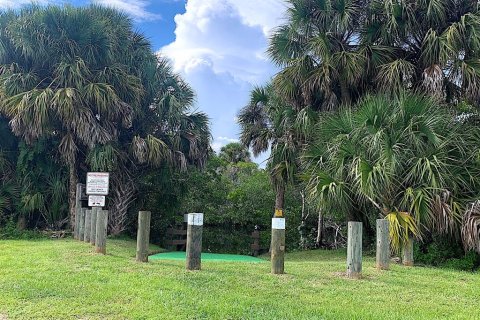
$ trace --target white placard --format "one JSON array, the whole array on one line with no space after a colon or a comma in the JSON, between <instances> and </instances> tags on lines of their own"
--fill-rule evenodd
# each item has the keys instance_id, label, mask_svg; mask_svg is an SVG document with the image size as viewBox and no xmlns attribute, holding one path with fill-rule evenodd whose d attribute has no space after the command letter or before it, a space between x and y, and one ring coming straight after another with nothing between
<instances>
[{"instance_id":1,"label":"white placard","mask_svg":"<svg viewBox=\"0 0 480 320\"><path fill-rule=\"evenodd\" d=\"M188 217L189 215L188 214L184 214L184 223L188 223Z\"/></svg>"},{"instance_id":2,"label":"white placard","mask_svg":"<svg viewBox=\"0 0 480 320\"><path fill-rule=\"evenodd\" d=\"M272 229L285 230L285 218L272 218Z\"/></svg>"},{"instance_id":3,"label":"white placard","mask_svg":"<svg viewBox=\"0 0 480 320\"><path fill-rule=\"evenodd\" d=\"M101 172L88 172L87 174L86 189L86 194L91 195L89 194L98 195L108 195L109 189L109 173Z\"/></svg>"},{"instance_id":4,"label":"white placard","mask_svg":"<svg viewBox=\"0 0 480 320\"><path fill-rule=\"evenodd\" d=\"M93 195L89 195L88 198L88 206L91 207L104 207L105 205L105 196Z\"/></svg>"},{"instance_id":5,"label":"white placard","mask_svg":"<svg viewBox=\"0 0 480 320\"><path fill-rule=\"evenodd\" d=\"M188 214L188 223L189 225L198 226L202 226L203 224L203 213L192 213Z\"/></svg>"}]
</instances>

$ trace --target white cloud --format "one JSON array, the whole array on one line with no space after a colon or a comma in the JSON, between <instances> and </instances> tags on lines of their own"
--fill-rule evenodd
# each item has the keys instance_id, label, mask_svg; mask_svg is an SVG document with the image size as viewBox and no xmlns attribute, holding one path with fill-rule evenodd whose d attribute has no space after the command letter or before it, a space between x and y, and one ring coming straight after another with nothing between
<instances>
[{"instance_id":1,"label":"white cloud","mask_svg":"<svg viewBox=\"0 0 480 320\"><path fill-rule=\"evenodd\" d=\"M157 14L148 11L147 8L150 4L150 1L140 0L92 0L91 2L93 3L118 9L128 14L133 18L137 20L156 20L161 18L161 16Z\"/></svg>"},{"instance_id":2,"label":"white cloud","mask_svg":"<svg viewBox=\"0 0 480 320\"><path fill-rule=\"evenodd\" d=\"M0 0L0 9L17 9L25 5L28 5L33 3L42 5L51 4L57 4L61 2L62 1L54 0L38 0L34 1L30 0Z\"/></svg>"},{"instance_id":3,"label":"white cloud","mask_svg":"<svg viewBox=\"0 0 480 320\"><path fill-rule=\"evenodd\" d=\"M188 0L185 13L175 17L176 27L176 41L161 49L161 53L172 60L176 71L181 73L197 92L198 107L210 115L212 126L212 133L215 138L212 144L213 149L218 152L222 146L238 140L230 137L238 137L240 131L236 119L239 109L248 103L250 91L254 85L266 83L277 70L265 54L268 44L268 36L272 28L280 24L286 8L283 0ZM258 162L265 160L264 154Z\"/></svg>"}]
</instances>

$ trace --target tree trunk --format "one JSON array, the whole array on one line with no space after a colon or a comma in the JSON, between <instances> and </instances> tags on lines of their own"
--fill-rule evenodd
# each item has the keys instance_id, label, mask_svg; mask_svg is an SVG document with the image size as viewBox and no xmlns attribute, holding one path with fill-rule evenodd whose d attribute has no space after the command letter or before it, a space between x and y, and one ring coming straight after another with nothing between
<instances>
[{"instance_id":1,"label":"tree trunk","mask_svg":"<svg viewBox=\"0 0 480 320\"><path fill-rule=\"evenodd\" d=\"M341 95L341 102L346 105L349 105L351 102L350 94L346 83L345 80L340 79L340 83Z\"/></svg>"},{"instance_id":2,"label":"tree trunk","mask_svg":"<svg viewBox=\"0 0 480 320\"><path fill-rule=\"evenodd\" d=\"M307 242L305 229L306 227L306 219L308 218L308 214L306 212L306 202L304 192L302 192L304 191L300 192L302 200L302 204L301 219L300 226L299 224L298 229L300 237L300 248L305 249L307 248Z\"/></svg>"},{"instance_id":3,"label":"tree trunk","mask_svg":"<svg viewBox=\"0 0 480 320\"><path fill-rule=\"evenodd\" d=\"M321 247L323 238L324 220L322 212L322 211L320 208L318 215L317 233L316 242L316 248Z\"/></svg>"},{"instance_id":4,"label":"tree trunk","mask_svg":"<svg viewBox=\"0 0 480 320\"><path fill-rule=\"evenodd\" d=\"M112 204L110 208L109 226L110 233L113 235L118 235L126 229L127 225L127 217L128 209L131 204L135 199L136 192L135 185L131 177L127 174L123 174L115 174L113 191Z\"/></svg>"},{"instance_id":5,"label":"tree trunk","mask_svg":"<svg viewBox=\"0 0 480 320\"><path fill-rule=\"evenodd\" d=\"M17 225L17 229L21 231L25 230L26 228L27 221L26 220L25 214L20 214L18 217Z\"/></svg>"},{"instance_id":6,"label":"tree trunk","mask_svg":"<svg viewBox=\"0 0 480 320\"><path fill-rule=\"evenodd\" d=\"M69 216L70 226L74 226L75 224L76 200L76 191L78 179L76 171L76 162L75 160L71 160L69 164L69 210L70 214Z\"/></svg>"},{"instance_id":7,"label":"tree trunk","mask_svg":"<svg viewBox=\"0 0 480 320\"><path fill-rule=\"evenodd\" d=\"M277 213L277 210L281 210L282 212L282 218L283 216L284 203L285 191L285 187L282 185L278 185L276 188L276 193L275 208Z\"/></svg>"}]
</instances>

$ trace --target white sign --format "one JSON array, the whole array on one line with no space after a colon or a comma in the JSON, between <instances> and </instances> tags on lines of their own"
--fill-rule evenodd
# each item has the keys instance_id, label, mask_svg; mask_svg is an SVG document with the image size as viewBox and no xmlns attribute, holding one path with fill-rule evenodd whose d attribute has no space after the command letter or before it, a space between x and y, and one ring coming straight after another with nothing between
<instances>
[{"instance_id":1,"label":"white sign","mask_svg":"<svg viewBox=\"0 0 480 320\"><path fill-rule=\"evenodd\" d=\"M109 189L109 173L99 172L88 172L87 175L86 190L86 194L91 195L108 195Z\"/></svg>"},{"instance_id":2,"label":"white sign","mask_svg":"<svg viewBox=\"0 0 480 320\"><path fill-rule=\"evenodd\" d=\"M203 224L203 213L191 213L189 214L188 215L188 225L198 226L202 226Z\"/></svg>"},{"instance_id":3,"label":"white sign","mask_svg":"<svg viewBox=\"0 0 480 320\"><path fill-rule=\"evenodd\" d=\"M88 206L91 207L104 207L105 205L105 196L97 195L89 195L88 200Z\"/></svg>"},{"instance_id":4,"label":"white sign","mask_svg":"<svg viewBox=\"0 0 480 320\"><path fill-rule=\"evenodd\" d=\"M272 218L272 229L285 230L285 218Z\"/></svg>"}]
</instances>

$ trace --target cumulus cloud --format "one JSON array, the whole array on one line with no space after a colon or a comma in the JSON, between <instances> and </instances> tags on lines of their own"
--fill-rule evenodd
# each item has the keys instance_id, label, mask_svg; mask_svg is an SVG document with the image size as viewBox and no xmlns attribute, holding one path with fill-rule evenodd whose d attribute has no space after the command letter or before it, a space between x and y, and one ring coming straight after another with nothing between
<instances>
[{"instance_id":1,"label":"cumulus cloud","mask_svg":"<svg viewBox=\"0 0 480 320\"><path fill-rule=\"evenodd\" d=\"M140 0L92 0L92 3L115 8L120 10L130 15L134 19L143 21L146 20L156 20L161 18L161 16L157 14L148 11L147 7L150 5L150 1Z\"/></svg>"},{"instance_id":2,"label":"cumulus cloud","mask_svg":"<svg viewBox=\"0 0 480 320\"><path fill-rule=\"evenodd\" d=\"M214 138L213 147L217 150L230 141L221 138L238 136L239 128L235 121L238 111L249 101L249 93L254 85L262 84L268 81L277 70L265 54L268 44L268 36L273 28L280 24L286 8L283 0L189 0L186 5L186 13L175 16L176 28L175 32L176 40L160 50L161 54L171 58L176 71L181 73L197 92L199 108L207 112L212 120L212 131Z\"/></svg>"}]
</instances>

